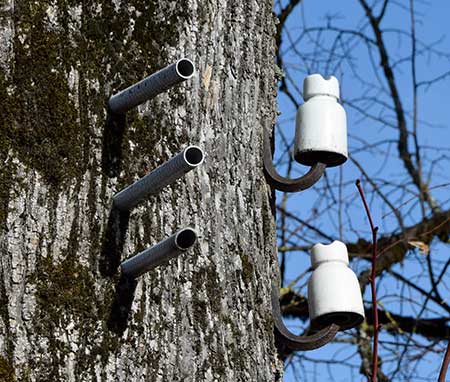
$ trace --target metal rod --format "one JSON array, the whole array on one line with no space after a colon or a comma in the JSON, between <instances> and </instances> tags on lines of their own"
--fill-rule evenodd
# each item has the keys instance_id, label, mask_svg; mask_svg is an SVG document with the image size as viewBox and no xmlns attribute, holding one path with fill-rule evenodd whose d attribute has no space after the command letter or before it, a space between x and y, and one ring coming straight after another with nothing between
<instances>
[{"instance_id":1,"label":"metal rod","mask_svg":"<svg viewBox=\"0 0 450 382\"><path fill-rule=\"evenodd\" d=\"M120 267L122 275L132 278L136 278L162 264L182 254L194 245L197 240L197 234L195 230L191 228L185 228L180 230L168 238L164 240L123 262Z\"/></svg>"},{"instance_id":2,"label":"metal rod","mask_svg":"<svg viewBox=\"0 0 450 382\"><path fill-rule=\"evenodd\" d=\"M129 211L134 207L142 200L150 195L157 194L161 189L177 180L193 169L200 165L204 159L204 152L197 146L192 145L187 147L181 152L149 173L145 176L115 195L113 201L115 207L122 211Z\"/></svg>"},{"instance_id":3,"label":"metal rod","mask_svg":"<svg viewBox=\"0 0 450 382\"><path fill-rule=\"evenodd\" d=\"M186 58L182 58L175 63L166 67L112 96L109 101L109 109L116 114L123 114L140 104L151 99L161 93L167 90L175 85L192 77L195 71L195 67L192 61Z\"/></svg>"}]
</instances>

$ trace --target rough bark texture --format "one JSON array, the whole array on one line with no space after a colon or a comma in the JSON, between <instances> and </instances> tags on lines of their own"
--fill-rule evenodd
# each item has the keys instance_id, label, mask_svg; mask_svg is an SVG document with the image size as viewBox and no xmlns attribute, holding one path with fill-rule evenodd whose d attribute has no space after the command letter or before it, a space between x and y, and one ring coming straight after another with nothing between
<instances>
[{"instance_id":1,"label":"rough bark texture","mask_svg":"<svg viewBox=\"0 0 450 382\"><path fill-rule=\"evenodd\" d=\"M270 281L278 274L275 247L275 227L270 206L270 192L262 172L262 124L275 118L274 24L271 1L154 0L106 1L6 1L1 2L0 19L0 156L2 163L0 178L1 265L0 270L0 381L270 381L279 379L280 369L273 343L273 322L270 307ZM181 150L188 143L201 145L208 154L206 163L132 212L121 256L122 260L158 241L183 226L196 226L201 236L195 250L139 279L125 332L117 329L120 314L113 310L118 274L108 275L117 262L108 251L107 223L110 217L112 196L121 188ZM105 130L107 96L182 56L193 58L198 70L195 78L128 114L122 142L119 129ZM100 272L101 262L110 263L109 271ZM120 172L112 177L108 165Z\"/></svg>"}]
</instances>

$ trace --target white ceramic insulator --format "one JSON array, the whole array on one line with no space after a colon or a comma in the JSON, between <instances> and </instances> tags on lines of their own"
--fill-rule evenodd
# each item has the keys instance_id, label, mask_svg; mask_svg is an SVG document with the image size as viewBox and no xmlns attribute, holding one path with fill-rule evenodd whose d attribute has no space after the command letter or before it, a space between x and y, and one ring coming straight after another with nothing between
<instances>
[{"instance_id":1,"label":"white ceramic insulator","mask_svg":"<svg viewBox=\"0 0 450 382\"><path fill-rule=\"evenodd\" d=\"M341 330L343 330L357 326L364 320L364 309L360 287L358 280L355 274L349 267L348 252L345 244L339 241L335 241L328 245L318 244L314 245L311 250L311 262L313 270L311 277L308 284L308 295L309 313L312 325L313 327L321 328L333 323L341 326Z\"/></svg>"},{"instance_id":2,"label":"white ceramic insulator","mask_svg":"<svg viewBox=\"0 0 450 382\"><path fill-rule=\"evenodd\" d=\"M324 79L320 74L314 74L305 78L304 83L304 95L305 103L299 107L296 118L296 127L294 151L294 157L299 163L310 166L318 162L326 163L329 168L343 164L348 159L347 146L347 129L346 114L343 108L339 103L339 84L337 79L332 76L328 79Z\"/></svg>"}]
</instances>

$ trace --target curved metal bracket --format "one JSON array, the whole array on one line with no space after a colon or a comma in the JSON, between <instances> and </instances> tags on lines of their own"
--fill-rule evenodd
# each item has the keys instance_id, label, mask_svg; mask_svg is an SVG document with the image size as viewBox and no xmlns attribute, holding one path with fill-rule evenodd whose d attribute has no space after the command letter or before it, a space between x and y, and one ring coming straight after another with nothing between
<instances>
[{"instance_id":1,"label":"curved metal bracket","mask_svg":"<svg viewBox=\"0 0 450 382\"><path fill-rule=\"evenodd\" d=\"M292 333L284 324L281 314L279 302L279 288L274 284L272 284L272 296L271 296L275 330L275 343L279 353L282 357L296 350L313 350L321 347L333 340L340 328L338 325L332 324L311 335L307 335L299 336ZM271 186L278 190L286 192L295 192L307 189L314 185L322 176L327 165L319 162L313 165L309 171L305 175L298 178L292 179L281 176L274 167L272 159L272 153L270 141L270 134L268 129L264 127L264 152L263 156L265 173Z\"/></svg>"},{"instance_id":2,"label":"curved metal bracket","mask_svg":"<svg viewBox=\"0 0 450 382\"><path fill-rule=\"evenodd\" d=\"M278 190L286 192L295 192L307 189L314 185L321 177L325 170L326 166L327 165L319 162L313 165L309 171L304 175L298 178L292 179L281 176L274 167L272 159L272 152L270 142L270 138L268 129L264 127L264 168L270 184L273 187Z\"/></svg>"},{"instance_id":3,"label":"curved metal bracket","mask_svg":"<svg viewBox=\"0 0 450 382\"><path fill-rule=\"evenodd\" d=\"M277 349L281 355L287 354L292 351L301 350L313 350L321 347L332 341L340 328L338 325L332 324L324 328L318 332L312 335L307 335L299 336L292 333L284 324L281 314L279 302L279 288L274 284L272 284L272 310L275 323L275 338Z\"/></svg>"}]
</instances>

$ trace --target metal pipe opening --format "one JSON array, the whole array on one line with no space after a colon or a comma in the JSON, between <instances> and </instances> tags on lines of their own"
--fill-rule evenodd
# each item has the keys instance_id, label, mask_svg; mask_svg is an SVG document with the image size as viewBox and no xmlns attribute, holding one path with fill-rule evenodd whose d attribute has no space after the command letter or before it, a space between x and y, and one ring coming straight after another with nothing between
<instances>
[{"instance_id":1,"label":"metal pipe opening","mask_svg":"<svg viewBox=\"0 0 450 382\"><path fill-rule=\"evenodd\" d=\"M185 251L194 245L197 240L197 236L196 232L192 229L191 228L187 228L182 230L181 230L176 234L175 243L178 248L183 251Z\"/></svg>"},{"instance_id":2,"label":"metal pipe opening","mask_svg":"<svg viewBox=\"0 0 450 382\"><path fill-rule=\"evenodd\" d=\"M149 173L121 191L114 196L114 206L123 211L130 210L138 204L143 199L153 194L157 194L165 187L183 176L188 172L194 169L203 162L205 154L198 146L189 146L181 152Z\"/></svg>"},{"instance_id":3,"label":"metal pipe opening","mask_svg":"<svg viewBox=\"0 0 450 382\"><path fill-rule=\"evenodd\" d=\"M195 244L197 240L197 234L195 230L189 227L178 231L169 237L148 248L136 255L124 261L120 266L122 274L130 278L136 278L160 265L165 264L169 261L181 255Z\"/></svg>"},{"instance_id":4,"label":"metal pipe opening","mask_svg":"<svg viewBox=\"0 0 450 382\"><path fill-rule=\"evenodd\" d=\"M204 158L204 152L197 146L190 146L185 149L184 154L184 158L187 164L194 167L199 165L203 162Z\"/></svg>"},{"instance_id":5,"label":"metal pipe opening","mask_svg":"<svg viewBox=\"0 0 450 382\"><path fill-rule=\"evenodd\" d=\"M192 77L196 68L190 59L182 58L176 62L156 72L112 96L109 101L109 107L110 111L116 114L124 114L129 110L141 104L166 91L177 84L186 80Z\"/></svg>"},{"instance_id":6,"label":"metal pipe opening","mask_svg":"<svg viewBox=\"0 0 450 382\"><path fill-rule=\"evenodd\" d=\"M195 67L192 61L186 58L181 58L176 64L176 70L179 76L185 79L188 79L192 77L194 73L195 69Z\"/></svg>"}]
</instances>

